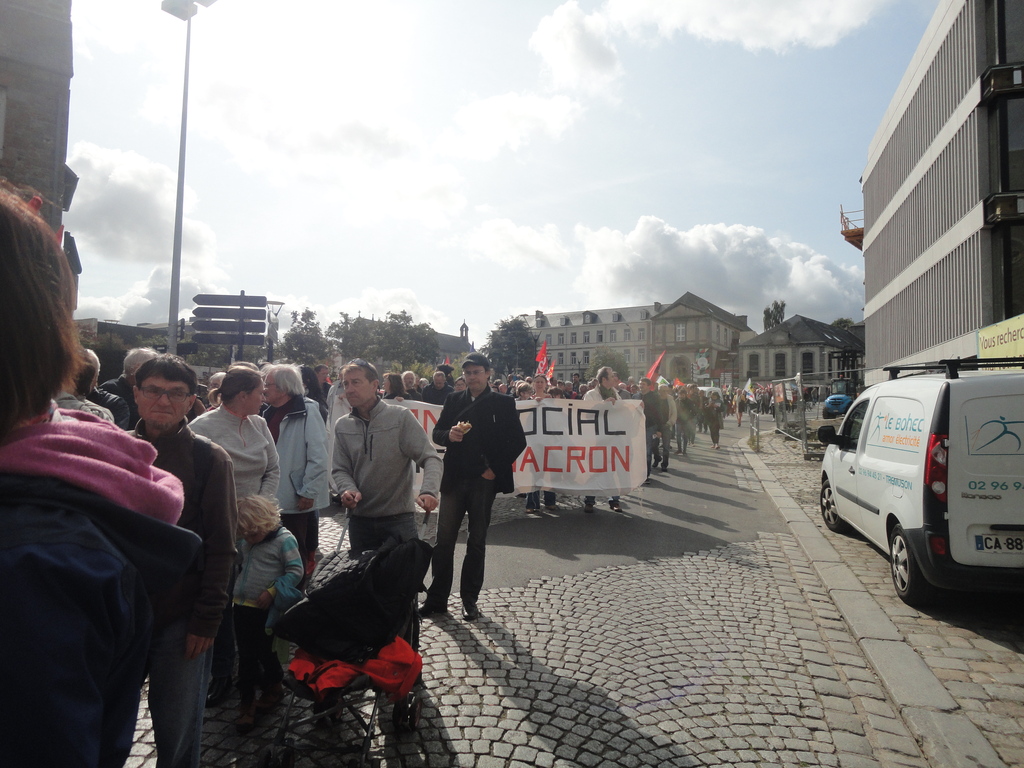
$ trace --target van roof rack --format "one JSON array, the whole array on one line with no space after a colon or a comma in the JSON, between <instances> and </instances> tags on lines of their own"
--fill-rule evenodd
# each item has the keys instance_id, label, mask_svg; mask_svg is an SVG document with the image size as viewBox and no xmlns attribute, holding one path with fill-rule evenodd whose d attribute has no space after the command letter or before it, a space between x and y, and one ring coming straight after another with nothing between
<instances>
[{"instance_id":1,"label":"van roof rack","mask_svg":"<svg viewBox=\"0 0 1024 768\"><path fill-rule=\"evenodd\" d=\"M889 380L898 378L901 373L909 371L944 371L947 379L958 379L960 370L975 371L989 368L1024 367L1024 357L1011 357L1009 358L967 358L945 359L932 363L910 364L884 367L883 370L889 373Z\"/></svg>"}]
</instances>

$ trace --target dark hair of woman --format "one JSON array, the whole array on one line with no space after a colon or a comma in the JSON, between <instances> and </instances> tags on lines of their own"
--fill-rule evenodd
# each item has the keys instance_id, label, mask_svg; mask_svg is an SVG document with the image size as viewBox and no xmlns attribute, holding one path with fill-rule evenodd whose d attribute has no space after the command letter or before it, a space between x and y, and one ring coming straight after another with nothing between
<instances>
[{"instance_id":1,"label":"dark hair of woman","mask_svg":"<svg viewBox=\"0 0 1024 768\"><path fill-rule=\"evenodd\" d=\"M5 382L4 408L0 408L0 442L18 425L47 411L51 400L73 376L78 366L78 350L77 329L72 319L74 299L74 282L66 257L50 227L11 189L0 186L0 327L5 329L4 355L0 355L0 380Z\"/></svg>"}]
</instances>

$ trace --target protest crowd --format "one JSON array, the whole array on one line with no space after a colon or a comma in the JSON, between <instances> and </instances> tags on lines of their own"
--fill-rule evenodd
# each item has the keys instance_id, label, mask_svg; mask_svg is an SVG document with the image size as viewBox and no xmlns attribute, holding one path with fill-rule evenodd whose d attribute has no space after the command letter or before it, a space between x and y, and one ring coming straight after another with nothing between
<instances>
[{"instance_id":1,"label":"protest crowd","mask_svg":"<svg viewBox=\"0 0 1024 768\"><path fill-rule=\"evenodd\" d=\"M646 377L622 381L612 368L601 368L593 379L495 374L487 357L476 351L420 380L413 371L381 373L368 361L356 357L333 373L325 366L237 363L201 382L183 359L143 347L128 351L120 375L101 384L96 353L80 346L71 316L73 280L55 238L30 205L0 189L0 307L6 327L23 327L0 360L12 394L0 419L0 498L6 522L0 569L12 595L7 624L20 630L0 634L3 656L19 660L8 682L31 699L2 711L0 736L14 765L122 765L129 753L144 681L161 766L199 766L204 709L238 692L237 731L244 734L281 703L288 643L273 631L282 616L303 599L319 560L318 517L348 510L348 542L354 555L418 537L417 516L437 514L437 540L429 560L432 577L419 616L446 614L455 579L454 556L460 526L468 519L468 538L458 585L463 620L478 620L488 527L495 495L519 493L528 515L555 506L555 492L577 488L550 482L565 467L588 468L599 484L579 486L582 512L595 513L599 494L617 513L621 496L682 459L699 438L717 450L723 421L732 414L741 424L748 394ZM30 723L39 717L63 725L41 743Z\"/></svg>"}]
</instances>

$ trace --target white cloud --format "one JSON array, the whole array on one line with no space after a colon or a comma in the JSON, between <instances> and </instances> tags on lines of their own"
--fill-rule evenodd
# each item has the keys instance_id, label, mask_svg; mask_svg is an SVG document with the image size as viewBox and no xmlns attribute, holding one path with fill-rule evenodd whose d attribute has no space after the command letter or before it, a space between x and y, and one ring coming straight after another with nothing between
<instances>
[{"instance_id":1,"label":"white cloud","mask_svg":"<svg viewBox=\"0 0 1024 768\"><path fill-rule=\"evenodd\" d=\"M397 313L404 310L410 314L414 323L428 323L438 332L450 332L448 316L442 312L422 303L414 290L405 288L382 289L365 287L359 295L344 298L325 304L311 300L308 296L276 295L271 297L285 303L279 320L282 333L291 326L291 312L301 312L308 307L317 313L317 320L325 329L339 318L340 313L344 312L353 317L359 316L383 319L388 312Z\"/></svg>"},{"instance_id":2,"label":"white cloud","mask_svg":"<svg viewBox=\"0 0 1024 768\"><path fill-rule=\"evenodd\" d=\"M172 239L176 189L176 171L133 152L104 148L80 141L72 149L67 162L81 178L71 211L65 216L68 229L73 230L81 250L116 261L157 262L169 259ZM215 239L211 227L186 217L183 226L183 260L193 263L208 259L215 251ZM186 185L184 203L185 214L195 209L196 194Z\"/></svg>"},{"instance_id":3,"label":"white cloud","mask_svg":"<svg viewBox=\"0 0 1024 768\"><path fill-rule=\"evenodd\" d=\"M645 37L652 26L659 37L670 38L677 32L683 32L697 38L717 42L736 43L751 51L768 50L779 52L797 46L816 48L829 47L868 22L875 13L896 0L774 0L734 0L728 3L710 3L705 0L606 0L601 12L611 25L620 27L635 37Z\"/></svg>"},{"instance_id":4,"label":"white cloud","mask_svg":"<svg viewBox=\"0 0 1024 768\"><path fill-rule=\"evenodd\" d=\"M516 151L538 134L557 139L582 115L583 109L578 102L563 95L544 97L531 94L508 93L475 101L461 108L454 117L454 127L444 131L438 142L438 149L443 153L478 160L491 160L505 147Z\"/></svg>"},{"instance_id":5,"label":"white cloud","mask_svg":"<svg viewBox=\"0 0 1024 768\"><path fill-rule=\"evenodd\" d=\"M573 287L585 296L587 305L615 306L627 303L670 302L689 291L736 314L746 314L752 328L757 328L762 308L778 298L787 301L787 312L801 314L827 322L843 316L861 318L863 303L862 270L845 267L804 245L779 237L771 237L758 227L720 224L696 226L684 232L653 216L644 216L630 233L604 228L595 231L578 224L575 236L586 252L584 267Z\"/></svg>"},{"instance_id":6,"label":"white cloud","mask_svg":"<svg viewBox=\"0 0 1024 768\"><path fill-rule=\"evenodd\" d=\"M562 242L558 229L554 224L548 224L540 229L517 225L509 219L492 219L462 235L450 239L444 244L462 249L472 257L488 259L507 268L533 267L549 267L560 268L565 266L571 254Z\"/></svg>"},{"instance_id":7,"label":"white cloud","mask_svg":"<svg viewBox=\"0 0 1024 768\"><path fill-rule=\"evenodd\" d=\"M530 49L542 57L554 87L581 91L593 94L607 93L607 88L620 77L622 69L612 38L613 32L606 16L600 12L585 14L576 0L570 0L542 19L529 42Z\"/></svg>"}]
</instances>

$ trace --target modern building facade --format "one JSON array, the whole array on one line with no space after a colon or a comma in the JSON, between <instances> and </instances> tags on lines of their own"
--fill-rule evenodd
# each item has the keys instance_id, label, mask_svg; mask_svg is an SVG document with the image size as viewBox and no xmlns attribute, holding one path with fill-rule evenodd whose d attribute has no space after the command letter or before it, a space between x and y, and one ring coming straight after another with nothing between
<instances>
[{"instance_id":1,"label":"modern building facade","mask_svg":"<svg viewBox=\"0 0 1024 768\"><path fill-rule=\"evenodd\" d=\"M866 365L870 369L898 362L921 362L950 357L977 355L977 329L1024 313L1024 8L1022 0L942 0L871 143L863 179L864 223Z\"/></svg>"}]
</instances>

